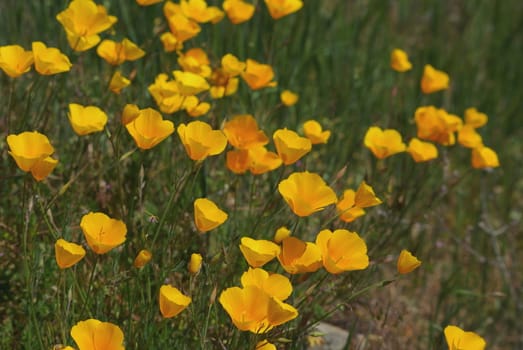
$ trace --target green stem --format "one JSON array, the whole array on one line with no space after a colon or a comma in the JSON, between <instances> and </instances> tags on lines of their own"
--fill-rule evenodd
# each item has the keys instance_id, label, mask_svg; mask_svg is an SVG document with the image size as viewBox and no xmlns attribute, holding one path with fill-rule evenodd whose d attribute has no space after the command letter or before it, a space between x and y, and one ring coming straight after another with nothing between
<instances>
[{"instance_id":1,"label":"green stem","mask_svg":"<svg viewBox=\"0 0 523 350\"><path fill-rule=\"evenodd\" d=\"M96 258L91 271L87 288L87 292L80 314L84 314L82 313L87 309L89 313L89 316L93 316L92 315L91 311L88 305L89 304L92 288L95 272L95 271L100 257L97 253Z\"/></svg>"}]
</instances>

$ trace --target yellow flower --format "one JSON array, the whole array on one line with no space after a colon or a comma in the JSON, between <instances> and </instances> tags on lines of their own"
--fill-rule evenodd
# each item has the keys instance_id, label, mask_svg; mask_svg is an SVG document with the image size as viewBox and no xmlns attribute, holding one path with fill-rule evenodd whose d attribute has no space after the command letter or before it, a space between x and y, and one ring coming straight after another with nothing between
<instances>
[{"instance_id":1,"label":"yellow flower","mask_svg":"<svg viewBox=\"0 0 523 350\"><path fill-rule=\"evenodd\" d=\"M150 108L147 108L139 111L139 115L133 120L125 125L129 133L133 138L138 148L143 149L143 150L152 148L162 141L174 132L174 125L171 121L163 119L160 113L155 110Z\"/></svg>"},{"instance_id":2,"label":"yellow flower","mask_svg":"<svg viewBox=\"0 0 523 350\"><path fill-rule=\"evenodd\" d=\"M195 275L200 271L202 264L202 259L203 261L202 255L197 253L192 253L190 259L188 266L188 270L190 274Z\"/></svg>"},{"instance_id":3,"label":"yellow flower","mask_svg":"<svg viewBox=\"0 0 523 350\"><path fill-rule=\"evenodd\" d=\"M58 239L55 244L55 257L57 264L61 270L72 266L79 262L85 256L86 252L83 247L77 244L69 242L63 239Z\"/></svg>"},{"instance_id":4,"label":"yellow flower","mask_svg":"<svg viewBox=\"0 0 523 350\"><path fill-rule=\"evenodd\" d=\"M361 208L372 207L380 204L383 202L376 196L372 187L367 184L363 181L359 186L357 191L355 195L355 205Z\"/></svg>"},{"instance_id":5,"label":"yellow flower","mask_svg":"<svg viewBox=\"0 0 523 350\"><path fill-rule=\"evenodd\" d=\"M141 6L147 6L155 4L164 1L162 0L136 0L137 4Z\"/></svg>"},{"instance_id":6,"label":"yellow flower","mask_svg":"<svg viewBox=\"0 0 523 350\"><path fill-rule=\"evenodd\" d=\"M255 6L242 0L224 0L222 6L226 13L230 21L234 24L239 24L247 21L252 18L255 10Z\"/></svg>"},{"instance_id":7,"label":"yellow flower","mask_svg":"<svg viewBox=\"0 0 523 350\"><path fill-rule=\"evenodd\" d=\"M397 269L398 273L403 274L407 274L411 272L417 268L421 265L421 261L419 260L407 250L403 249L400 254L397 261Z\"/></svg>"},{"instance_id":8,"label":"yellow flower","mask_svg":"<svg viewBox=\"0 0 523 350\"><path fill-rule=\"evenodd\" d=\"M281 92L280 97L281 102L286 106L291 106L297 103L299 99L299 95L289 90L285 90Z\"/></svg>"},{"instance_id":9,"label":"yellow flower","mask_svg":"<svg viewBox=\"0 0 523 350\"><path fill-rule=\"evenodd\" d=\"M415 162L423 162L428 161L434 159L438 157L438 151L435 145L431 143L422 141L414 137L409 143L408 147L406 151L411 155Z\"/></svg>"},{"instance_id":10,"label":"yellow flower","mask_svg":"<svg viewBox=\"0 0 523 350\"><path fill-rule=\"evenodd\" d=\"M222 57L221 61L221 65L224 73L229 77L234 77L239 75L244 72L247 64L241 61L235 56L231 54L227 54Z\"/></svg>"},{"instance_id":11,"label":"yellow flower","mask_svg":"<svg viewBox=\"0 0 523 350\"><path fill-rule=\"evenodd\" d=\"M167 19L169 27L173 35L176 39L176 41L180 46L184 42L196 36L202 30L198 23L188 18L181 13L175 13L168 16Z\"/></svg>"},{"instance_id":12,"label":"yellow flower","mask_svg":"<svg viewBox=\"0 0 523 350\"><path fill-rule=\"evenodd\" d=\"M295 172L286 179L279 182L278 190L292 210L295 214L301 217L310 215L317 211L321 211L327 206L336 202L337 198L334 192L324 181L318 174L306 172Z\"/></svg>"},{"instance_id":13,"label":"yellow flower","mask_svg":"<svg viewBox=\"0 0 523 350\"><path fill-rule=\"evenodd\" d=\"M403 152L407 149L405 145L402 141L402 138L399 132L395 130L391 129L382 130L381 128L377 127L370 127L365 135L364 142L365 146L370 149L377 158L382 159L390 156L397 153Z\"/></svg>"},{"instance_id":14,"label":"yellow flower","mask_svg":"<svg viewBox=\"0 0 523 350\"><path fill-rule=\"evenodd\" d=\"M273 81L274 75L273 68L269 65L260 63L256 61L251 59L247 59L245 71L241 75L244 80L252 90L256 90L261 89L267 87L273 87L277 85L277 82Z\"/></svg>"},{"instance_id":15,"label":"yellow flower","mask_svg":"<svg viewBox=\"0 0 523 350\"><path fill-rule=\"evenodd\" d=\"M134 104L126 104L123 109L121 118L121 122L124 126L135 120L140 114L140 110L138 106Z\"/></svg>"},{"instance_id":16,"label":"yellow flower","mask_svg":"<svg viewBox=\"0 0 523 350\"><path fill-rule=\"evenodd\" d=\"M141 268L148 264L152 258L152 254L149 250L145 249L142 249L137 255L133 263L133 266L137 268Z\"/></svg>"},{"instance_id":17,"label":"yellow flower","mask_svg":"<svg viewBox=\"0 0 523 350\"><path fill-rule=\"evenodd\" d=\"M468 125L472 126L474 128L478 128L484 126L488 121L488 116L485 114L480 112L475 108L468 108L465 112L465 124Z\"/></svg>"},{"instance_id":18,"label":"yellow flower","mask_svg":"<svg viewBox=\"0 0 523 350\"><path fill-rule=\"evenodd\" d=\"M257 175L265 173L273 170L281 166L282 162L280 158L276 153L268 151L263 145L258 147L250 148L248 151L248 155L249 169L251 173Z\"/></svg>"},{"instance_id":19,"label":"yellow flower","mask_svg":"<svg viewBox=\"0 0 523 350\"><path fill-rule=\"evenodd\" d=\"M68 41L73 50L78 51L85 51L97 45L101 40L98 34L110 28L117 21L116 17L107 15L105 7L101 5L97 5L93 0L73 0L69 5L67 9L59 13L56 17L58 21L62 24L66 32Z\"/></svg>"},{"instance_id":20,"label":"yellow flower","mask_svg":"<svg viewBox=\"0 0 523 350\"><path fill-rule=\"evenodd\" d=\"M121 64L127 61L133 61L138 59L144 56L145 52L137 46L137 45L126 38L125 38L120 42L116 42L112 40L103 40L97 48L97 54L101 57L107 62L111 65L116 66Z\"/></svg>"},{"instance_id":21,"label":"yellow flower","mask_svg":"<svg viewBox=\"0 0 523 350\"><path fill-rule=\"evenodd\" d=\"M116 325L109 322L104 322L94 319L90 319L78 322L75 326L73 326L70 332L71 336L78 346L79 350L94 350L98 349L115 350L124 350L124 336L122 330Z\"/></svg>"},{"instance_id":22,"label":"yellow flower","mask_svg":"<svg viewBox=\"0 0 523 350\"><path fill-rule=\"evenodd\" d=\"M411 69L412 65L405 51L404 51L400 49L394 49L391 54L390 63L391 67L396 71L401 72L405 72Z\"/></svg>"},{"instance_id":23,"label":"yellow flower","mask_svg":"<svg viewBox=\"0 0 523 350\"><path fill-rule=\"evenodd\" d=\"M239 79L235 77L232 77L223 71L223 69L214 69L211 76L210 81L211 83L210 94L213 99L219 99L225 96L229 96L237 92L239 83Z\"/></svg>"},{"instance_id":24,"label":"yellow flower","mask_svg":"<svg viewBox=\"0 0 523 350\"><path fill-rule=\"evenodd\" d=\"M183 42L181 42L170 32L165 32L160 35L160 39L163 45L165 52L171 52L175 51L180 50L183 48Z\"/></svg>"},{"instance_id":25,"label":"yellow flower","mask_svg":"<svg viewBox=\"0 0 523 350\"><path fill-rule=\"evenodd\" d=\"M291 274L294 274L310 272L314 272L321 268L322 264L322 257L320 248L314 243L301 241L300 239L293 237L288 237L283 239L280 253L277 257L284 270Z\"/></svg>"},{"instance_id":26,"label":"yellow flower","mask_svg":"<svg viewBox=\"0 0 523 350\"><path fill-rule=\"evenodd\" d=\"M264 265L276 257L279 253L280 249L278 245L270 241L266 240L257 240L247 237L242 237L241 240L240 249L244 257L247 261L249 265L256 268Z\"/></svg>"},{"instance_id":27,"label":"yellow flower","mask_svg":"<svg viewBox=\"0 0 523 350\"><path fill-rule=\"evenodd\" d=\"M229 170L236 174L242 174L246 172L249 168L249 154L248 150L242 150L234 150L226 152L226 165Z\"/></svg>"},{"instance_id":28,"label":"yellow flower","mask_svg":"<svg viewBox=\"0 0 523 350\"><path fill-rule=\"evenodd\" d=\"M268 9L270 14L273 19L278 19L288 15L296 12L303 7L303 0L265 0Z\"/></svg>"},{"instance_id":29,"label":"yellow flower","mask_svg":"<svg viewBox=\"0 0 523 350\"><path fill-rule=\"evenodd\" d=\"M289 165L294 163L306 154L310 152L312 147L312 143L310 139L301 137L295 132L290 130L284 129L279 129L274 132L273 137L274 143L278 154L282 160L285 165Z\"/></svg>"},{"instance_id":30,"label":"yellow flower","mask_svg":"<svg viewBox=\"0 0 523 350\"><path fill-rule=\"evenodd\" d=\"M458 142L463 146L469 148L477 148L483 145L482 136L477 132L473 126L469 124L465 124L458 132Z\"/></svg>"},{"instance_id":31,"label":"yellow flower","mask_svg":"<svg viewBox=\"0 0 523 350\"><path fill-rule=\"evenodd\" d=\"M252 115L245 114L243 115L236 115L230 120L226 122L223 128L223 131L231 145L239 149L248 149L266 145L269 141L264 132L258 128L258 124Z\"/></svg>"},{"instance_id":32,"label":"yellow flower","mask_svg":"<svg viewBox=\"0 0 523 350\"><path fill-rule=\"evenodd\" d=\"M327 271L333 274L338 274L345 271L360 270L367 268L369 264L369 259L367 253L367 247L365 243L357 233L342 229L335 230L334 232L327 229L319 232L316 239L316 245L320 248L323 261L323 265Z\"/></svg>"},{"instance_id":33,"label":"yellow flower","mask_svg":"<svg viewBox=\"0 0 523 350\"><path fill-rule=\"evenodd\" d=\"M415 120L417 127L417 136L421 139L437 142L443 145L453 145L455 142L455 137L454 133L462 127L462 122L460 118L454 115L449 114L443 109L437 109L433 106L425 106L423 107L419 107L415 112Z\"/></svg>"},{"instance_id":34,"label":"yellow flower","mask_svg":"<svg viewBox=\"0 0 523 350\"><path fill-rule=\"evenodd\" d=\"M256 344L255 350L277 350L276 346L266 340L262 340Z\"/></svg>"},{"instance_id":35,"label":"yellow flower","mask_svg":"<svg viewBox=\"0 0 523 350\"><path fill-rule=\"evenodd\" d=\"M278 244L282 242L283 240L291 235L291 232L287 227L283 226L276 230L273 240Z\"/></svg>"},{"instance_id":36,"label":"yellow flower","mask_svg":"<svg viewBox=\"0 0 523 350\"><path fill-rule=\"evenodd\" d=\"M109 85L109 89L113 92L117 94L120 94L121 90L130 85L131 81L124 76L122 75L120 71L116 71L113 75L110 81Z\"/></svg>"},{"instance_id":37,"label":"yellow flower","mask_svg":"<svg viewBox=\"0 0 523 350\"><path fill-rule=\"evenodd\" d=\"M169 80L168 75L163 73L161 73L155 78L155 82L153 84L149 85L148 90L153 97L159 108L163 113L173 113L182 109L188 97L182 96L179 92L178 83L174 80Z\"/></svg>"},{"instance_id":38,"label":"yellow flower","mask_svg":"<svg viewBox=\"0 0 523 350\"><path fill-rule=\"evenodd\" d=\"M211 230L221 225L227 220L228 216L225 212L218 208L216 204L210 200L205 198L200 198L195 200L194 205L194 218L197 229L202 232L206 232Z\"/></svg>"},{"instance_id":39,"label":"yellow flower","mask_svg":"<svg viewBox=\"0 0 523 350\"><path fill-rule=\"evenodd\" d=\"M293 307L270 295L260 288L254 285L250 285L243 288L235 287L229 288L223 291L219 298L219 302L231 318L233 323L239 330L246 331L250 331L258 334L267 332L274 327L289 321L297 317L298 311Z\"/></svg>"},{"instance_id":40,"label":"yellow flower","mask_svg":"<svg viewBox=\"0 0 523 350\"><path fill-rule=\"evenodd\" d=\"M29 51L25 51L21 46L17 45L9 45L5 46L0 46L0 68L8 75L13 78L15 78L29 71L34 61L33 52Z\"/></svg>"},{"instance_id":41,"label":"yellow flower","mask_svg":"<svg viewBox=\"0 0 523 350\"><path fill-rule=\"evenodd\" d=\"M449 86L449 78L448 74L442 71L436 69L430 65L425 65L423 75L421 82L421 89L423 93L427 94L447 89Z\"/></svg>"},{"instance_id":42,"label":"yellow flower","mask_svg":"<svg viewBox=\"0 0 523 350\"><path fill-rule=\"evenodd\" d=\"M178 85L178 90L181 95L186 96L194 95L209 89L210 87L206 80L201 76L197 74L191 72L173 71L173 74Z\"/></svg>"},{"instance_id":43,"label":"yellow flower","mask_svg":"<svg viewBox=\"0 0 523 350\"><path fill-rule=\"evenodd\" d=\"M205 78L209 78L211 74L211 70L210 63L209 59L205 51L200 48L192 48L185 53L179 55L178 59L178 63L184 71L191 72L195 74L199 75Z\"/></svg>"},{"instance_id":44,"label":"yellow flower","mask_svg":"<svg viewBox=\"0 0 523 350\"><path fill-rule=\"evenodd\" d=\"M185 98L183 105L183 106L189 116L194 117L198 117L205 114L210 110L211 106L209 103L205 102L200 102L198 98L195 96L189 96Z\"/></svg>"},{"instance_id":45,"label":"yellow flower","mask_svg":"<svg viewBox=\"0 0 523 350\"><path fill-rule=\"evenodd\" d=\"M36 131L32 132L23 132L17 135L12 134L7 136L7 143L10 149L8 153L11 155L20 169L25 172L31 172L32 176L38 181L41 181L48 176L57 164L59 162L49 156L54 152L54 150L47 137L39 132Z\"/></svg>"},{"instance_id":46,"label":"yellow flower","mask_svg":"<svg viewBox=\"0 0 523 350\"><path fill-rule=\"evenodd\" d=\"M485 146L480 146L473 149L472 152L472 166L477 169L484 168L492 168L499 167L500 165L496 152L490 148Z\"/></svg>"},{"instance_id":47,"label":"yellow flower","mask_svg":"<svg viewBox=\"0 0 523 350\"><path fill-rule=\"evenodd\" d=\"M444 328L444 333L445 337L449 350L482 350L486 348L486 343L484 339L476 333L468 331L467 332L456 326L450 325Z\"/></svg>"},{"instance_id":48,"label":"yellow flower","mask_svg":"<svg viewBox=\"0 0 523 350\"><path fill-rule=\"evenodd\" d=\"M248 271L244 272L241 277L241 283L243 287L256 286L271 296L283 301L289 297L293 290L292 285L287 277L276 273L270 274L266 271L260 268L249 268Z\"/></svg>"},{"instance_id":49,"label":"yellow flower","mask_svg":"<svg viewBox=\"0 0 523 350\"><path fill-rule=\"evenodd\" d=\"M201 23L211 22L216 23L220 21L223 17L223 12L216 7L212 6L208 6L205 0L181 0L180 5L182 13L187 17Z\"/></svg>"},{"instance_id":50,"label":"yellow flower","mask_svg":"<svg viewBox=\"0 0 523 350\"><path fill-rule=\"evenodd\" d=\"M164 318L170 318L174 317L180 313L191 303L192 299L189 297L181 293L181 291L176 288L169 285L162 285L160 289L159 296L159 304L161 313Z\"/></svg>"},{"instance_id":51,"label":"yellow flower","mask_svg":"<svg viewBox=\"0 0 523 350\"><path fill-rule=\"evenodd\" d=\"M354 190L349 189L344 191L342 198L338 201L336 205L337 211L340 216L340 220L347 222L351 222L364 215L365 215L365 211L362 207L355 206L355 200L356 194Z\"/></svg>"},{"instance_id":52,"label":"yellow flower","mask_svg":"<svg viewBox=\"0 0 523 350\"><path fill-rule=\"evenodd\" d=\"M330 138L331 132L327 130L325 131L322 130L322 126L315 120L307 120L303 125L303 129L306 137L310 140L312 144L318 144L322 143L326 144L329 138Z\"/></svg>"},{"instance_id":53,"label":"yellow flower","mask_svg":"<svg viewBox=\"0 0 523 350\"><path fill-rule=\"evenodd\" d=\"M192 160L198 161L203 160L208 156L221 154L227 145L227 139L221 130L213 130L209 124L199 121L194 121L187 124L180 124L177 131L181 141L183 144L187 153Z\"/></svg>"},{"instance_id":54,"label":"yellow flower","mask_svg":"<svg viewBox=\"0 0 523 350\"><path fill-rule=\"evenodd\" d=\"M127 227L123 221L111 218L103 213L97 212L96 213L90 212L82 217L80 225L86 240L90 248L97 254L104 254L116 247L124 243L126 239Z\"/></svg>"},{"instance_id":55,"label":"yellow flower","mask_svg":"<svg viewBox=\"0 0 523 350\"><path fill-rule=\"evenodd\" d=\"M35 68L38 73L42 75L51 75L63 72L69 71L72 65L69 60L67 56L61 53L58 49L54 48L48 48L44 43L40 42L32 42L32 49L34 57Z\"/></svg>"},{"instance_id":56,"label":"yellow flower","mask_svg":"<svg viewBox=\"0 0 523 350\"><path fill-rule=\"evenodd\" d=\"M73 103L69 105L69 110L68 117L71 125L76 134L81 136L96 132L102 131L107 123L108 118L105 112L104 112L99 108L95 106L84 106L77 104Z\"/></svg>"}]
</instances>

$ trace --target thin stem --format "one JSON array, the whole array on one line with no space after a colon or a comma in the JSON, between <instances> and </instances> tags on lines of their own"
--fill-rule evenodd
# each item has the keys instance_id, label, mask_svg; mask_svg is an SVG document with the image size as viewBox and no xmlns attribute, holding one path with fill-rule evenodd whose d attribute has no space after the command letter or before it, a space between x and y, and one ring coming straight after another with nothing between
<instances>
[{"instance_id":1,"label":"thin stem","mask_svg":"<svg viewBox=\"0 0 523 350\"><path fill-rule=\"evenodd\" d=\"M91 294L92 286L94 278L95 272L95 271L100 257L97 253L96 258L91 271L87 288L87 292L80 314L84 314L82 313L87 309L89 313L89 316L92 316L91 310L88 306Z\"/></svg>"}]
</instances>

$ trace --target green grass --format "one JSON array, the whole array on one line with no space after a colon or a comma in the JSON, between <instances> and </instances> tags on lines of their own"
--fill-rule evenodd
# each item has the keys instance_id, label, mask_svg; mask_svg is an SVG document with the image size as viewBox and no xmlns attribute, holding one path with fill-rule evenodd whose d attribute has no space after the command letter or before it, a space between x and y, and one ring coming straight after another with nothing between
<instances>
[{"instance_id":1,"label":"green grass","mask_svg":"<svg viewBox=\"0 0 523 350\"><path fill-rule=\"evenodd\" d=\"M0 3L0 46L17 43L27 49L37 39L66 53L74 65L70 72L46 78L33 71L15 80L0 72L0 280L0 349L49 348L58 343L75 345L68 332L75 323L91 317L115 323L123 329L127 349L202 348L252 348L261 337L237 330L217 300L222 290L239 284L240 275L248 267L238 248L241 236L270 239L279 226L295 227L294 235L310 241L327 222L330 229L347 228L360 234L367 243L372 264L367 270L327 276L325 271L291 277L295 291L289 302L295 306L306 294L298 319L268 333L280 349L303 349L308 326L329 314L329 320L352 332L350 349L445 349L442 328L451 323L484 336L490 349L515 349L523 346L521 315L523 308L523 244L521 226L523 207L522 155L523 5L518 1L306 1L302 11L274 22L261 0L251 21L236 27L225 19L217 25L203 25L203 31L183 48L202 47L216 64L225 52L273 65L279 87L252 92L243 81L236 95L212 102L212 111L201 119L218 128L234 114L252 113L269 137L278 127L299 130L305 120L316 119L334 133L327 145L318 146L300 162L261 176L235 175L225 168L225 154L209 158L197 166L188 157L176 134L149 151L137 150L119 119L125 103L157 108L147 89L158 73L168 73L177 67L175 53L164 53L155 28L167 29L160 5L142 8L131 1L104 1L109 14L119 17L118 23L101 37L130 38L148 52L143 59L122 65L124 74L137 73L132 85L118 96L106 91L112 69L92 51L73 53L55 17L69 2L41 1L25 3L10 1ZM414 110L429 103L459 116L472 105L489 116L489 123L480 130L486 145L498 151L501 167L491 171L471 169L469 150L459 146L441 147L438 161L416 164L404 153L378 162L363 145L363 136L370 125L398 129L406 140L415 137ZM367 180L384 203L350 225L330 219L336 214L334 208L297 220L276 189L279 180L304 169L321 174L338 194ZM101 211L126 222L129 233L124 246L101 257L90 251L78 266L60 272L55 262L53 244L60 237L84 244L79 221L88 211ZM47 180L37 183L19 169L7 151L6 135L36 129L50 138L60 163ZM68 103L99 105L110 116L105 132L79 137L72 131L67 118ZM192 216L194 198L208 196L230 214L226 224L204 235L196 233ZM174 319L161 319L156 296L161 285L170 282L194 298L190 307ZM406 247L423 261L422 267L404 278L351 299L360 290L395 276L395 258ZM424 96L418 87L423 68L427 62L451 75L450 90ZM415 68L403 75L389 68L389 54L396 46L407 51ZM204 268L199 276L190 278L185 267L192 252L204 255ZM131 266L136 253L146 246L155 254L152 263L139 271ZM287 87L300 94L300 102L291 108L279 107L279 92ZM167 117L177 126L192 119L181 112ZM269 271L283 273L276 260L265 267Z\"/></svg>"}]
</instances>

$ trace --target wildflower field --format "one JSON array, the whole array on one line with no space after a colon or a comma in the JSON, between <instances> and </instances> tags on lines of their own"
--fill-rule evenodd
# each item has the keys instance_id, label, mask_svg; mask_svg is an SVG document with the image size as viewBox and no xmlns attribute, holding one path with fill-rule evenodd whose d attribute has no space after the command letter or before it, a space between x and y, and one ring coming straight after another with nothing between
<instances>
[{"instance_id":1,"label":"wildflower field","mask_svg":"<svg viewBox=\"0 0 523 350\"><path fill-rule=\"evenodd\" d=\"M325 337L315 327L325 321L348 331L344 349L523 349L523 2L476 0L104 0L24 1L7 0L0 3L0 349L325 349Z\"/></svg>"}]
</instances>

